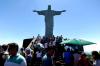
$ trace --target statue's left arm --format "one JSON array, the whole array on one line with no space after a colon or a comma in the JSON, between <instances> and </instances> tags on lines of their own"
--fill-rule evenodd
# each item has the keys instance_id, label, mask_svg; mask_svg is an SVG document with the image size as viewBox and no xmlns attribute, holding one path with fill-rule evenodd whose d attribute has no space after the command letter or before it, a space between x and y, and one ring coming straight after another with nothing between
<instances>
[{"instance_id":1,"label":"statue's left arm","mask_svg":"<svg viewBox=\"0 0 100 66\"><path fill-rule=\"evenodd\" d=\"M61 13L66 11L67 10L64 10L60 11L55 11L54 10L53 15L60 15Z\"/></svg>"}]
</instances>

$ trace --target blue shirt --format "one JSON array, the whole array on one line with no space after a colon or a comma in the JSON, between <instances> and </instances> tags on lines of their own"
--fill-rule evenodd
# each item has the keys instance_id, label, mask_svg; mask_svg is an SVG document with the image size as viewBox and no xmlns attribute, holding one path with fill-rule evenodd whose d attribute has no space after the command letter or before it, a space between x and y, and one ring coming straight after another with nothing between
<instances>
[{"instance_id":1,"label":"blue shirt","mask_svg":"<svg viewBox=\"0 0 100 66\"><path fill-rule=\"evenodd\" d=\"M6 61L4 65L5 66L27 66L27 65L26 61L24 57L20 55L15 55L17 56L10 56Z\"/></svg>"}]
</instances>

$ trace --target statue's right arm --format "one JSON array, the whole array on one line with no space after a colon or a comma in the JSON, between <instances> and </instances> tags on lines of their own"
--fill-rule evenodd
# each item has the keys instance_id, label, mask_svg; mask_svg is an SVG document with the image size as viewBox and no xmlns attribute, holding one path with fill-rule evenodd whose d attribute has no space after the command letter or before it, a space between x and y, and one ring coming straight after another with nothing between
<instances>
[{"instance_id":1,"label":"statue's right arm","mask_svg":"<svg viewBox=\"0 0 100 66\"><path fill-rule=\"evenodd\" d=\"M62 10L61 12L66 12L66 10Z\"/></svg>"},{"instance_id":2,"label":"statue's right arm","mask_svg":"<svg viewBox=\"0 0 100 66\"><path fill-rule=\"evenodd\" d=\"M55 15L59 15L63 12L66 12L66 10L61 10L63 11L53 11L54 16Z\"/></svg>"}]
</instances>

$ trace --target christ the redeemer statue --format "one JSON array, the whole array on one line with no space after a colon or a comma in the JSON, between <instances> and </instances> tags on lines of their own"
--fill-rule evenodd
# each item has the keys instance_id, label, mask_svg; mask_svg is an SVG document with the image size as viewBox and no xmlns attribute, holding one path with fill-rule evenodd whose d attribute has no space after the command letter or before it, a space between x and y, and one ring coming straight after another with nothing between
<instances>
[{"instance_id":1,"label":"christ the redeemer statue","mask_svg":"<svg viewBox=\"0 0 100 66\"><path fill-rule=\"evenodd\" d=\"M57 11L51 10L51 5L48 5L48 10L44 10L40 11L35 10L32 12L36 12L40 15L44 15L45 17L45 36L48 37L52 36L53 34L54 21L53 16L58 15L59 15L63 12L65 12L65 10L59 11Z\"/></svg>"}]
</instances>

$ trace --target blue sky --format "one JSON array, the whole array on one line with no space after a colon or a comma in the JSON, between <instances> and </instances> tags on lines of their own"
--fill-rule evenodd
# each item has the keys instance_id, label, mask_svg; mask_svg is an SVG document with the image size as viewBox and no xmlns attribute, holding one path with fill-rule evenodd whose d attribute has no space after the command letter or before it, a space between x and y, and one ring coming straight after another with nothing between
<instances>
[{"instance_id":1,"label":"blue sky","mask_svg":"<svg viewBox=\"0 0 100 66\"><path fill-rule=\"evenodd\" d=\"M38 34L43 35L44 35L45 27L44 20L44 16L41 16L36 13L32 12L32 10L43 10L47 9L48 5L50 4L53 10L58 10L56 11L65 10L67 11L61 14L62 15L56 16L54 18L54 35L63 35L65 37L70 38L74 38L83 39L91 41L98 43L100 42L99 40L100 38L99 36L100 32L100 13L100 0L0 0L0 44L2 44L10 42L17 42L18 44L22 44L23 39L27 38L31 38L33 36L37 36Z\"/></svg>"}]
</instances>

